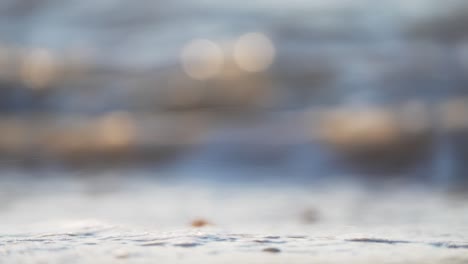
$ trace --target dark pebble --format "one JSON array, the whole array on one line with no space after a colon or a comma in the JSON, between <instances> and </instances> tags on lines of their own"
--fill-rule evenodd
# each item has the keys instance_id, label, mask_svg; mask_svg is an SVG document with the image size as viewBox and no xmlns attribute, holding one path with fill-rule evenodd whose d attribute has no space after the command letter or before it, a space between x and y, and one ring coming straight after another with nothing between
<instances>
[{"instance_id":1,"label":"dark pebble","mask_svg":"<svg viewBox=\"0 0 468 264\"><path fill-rule=\"evenodd\" d=\"M151 242L147 243L141 244L141 246L163 246L167 244L164 242Z\"/></svg>"},{"instance_id":2,"label":"dark pebble","mask_svg":"<svg viewBox=\"0 0 468 264\"><path fill-rule=\"evenodd\" d=\"M281 251L280 249L271 247L270 248L266 248L261 251L272 253L280 253Z\"/></svg>"},{"instance_id":3,"label":"dark pebble","mask_svg":"<svg viewBox=\"0 0 468 264\"><path fill-rule=\"evenodd\" d=\"M198 228L206 226L211 224L210 222L204 219L195 219L197 220L193 220L190 225L193 227L197 227Z\"/></svg>"},{"instance_id":4,"label":"dark pebble","mask_svg":"<svg viewBox=\"0 0 468 264\"><path fill-rule=\"evenodd\" d=\"M398 240L393 240L374 238L357 238L355 239L348 239L345 241L354 242L372 243L376 243L393 244L406 243L410 243L410 241Z\"/></svg>"},{"instance_id":5,"label":"dark pebble","mask_svg":"<svg viewBox=\"0 0 468 264\"><path fill-rule=\"evenodd\" d=\"M308 209L303 211L301 215L301 219L303 223L308 224L312 224L318 222L320 218L320 214L319 214L318 210L311 208Z\"/></svg>"},{"instance_id":6,"label":"dark pebble","mask_svg":"<svg viewBox=\"0 0 468 264\"><path fill-rule=\"evenodd\" d=\"M180 243L178 244L174 244L174 246L187 248L199 246L201 244L195 243Z\"/></svg>"}]
</instances>

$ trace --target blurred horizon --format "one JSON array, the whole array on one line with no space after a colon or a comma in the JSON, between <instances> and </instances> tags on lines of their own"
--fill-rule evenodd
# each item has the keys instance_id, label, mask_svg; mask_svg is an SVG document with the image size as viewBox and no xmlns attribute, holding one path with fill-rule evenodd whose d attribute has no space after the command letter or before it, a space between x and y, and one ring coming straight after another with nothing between
<instances>
[{"instance_id":1,"label":"blurred horizon","mask_svg":"<svg viewBox=\"0 0 468 264\"><path fill-rule=\"evenodd\" d=\"M468 183L466 156L468 149L468 22L468 4L462 0L440 1L432 0L375 2L370 0L348 1L250 1L246 6L234 1L191 0L187 1L109 1L3 0L0 6L0 167L49 167L53 170L65 166L84 168L91 166L137 166L147 170L171 168L178 170L246 170L253 174L266 171L272 174L298 174L319 179L341 175L367 175L374 178L397 177L440 183Z\"/></svg>"}]
</instances>

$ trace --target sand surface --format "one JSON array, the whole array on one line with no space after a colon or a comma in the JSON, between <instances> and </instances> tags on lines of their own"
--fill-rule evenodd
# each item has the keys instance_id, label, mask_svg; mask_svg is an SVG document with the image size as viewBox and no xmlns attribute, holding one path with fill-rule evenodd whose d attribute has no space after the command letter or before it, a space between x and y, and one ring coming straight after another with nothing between
<instances>
[{"instance_id":1,"label":"sand surface","mask_svg":"<svg viewBox=\"0 0 468 264\"><path fill-rule=\"evenodd\" d=\"M251 263L468 263L468 200L462 196L420 187L377 186L373 188L364 188L358 185L341 184L317 185L311 183L299 185L274 183L229 184L158 180L148 177L118 177L101 175L96 178L76 177L55 178L5 177L0 180L0 263ZM192 227L191 223L196 219L210 223L201 227Z\"/></svg>"}]
</instances>

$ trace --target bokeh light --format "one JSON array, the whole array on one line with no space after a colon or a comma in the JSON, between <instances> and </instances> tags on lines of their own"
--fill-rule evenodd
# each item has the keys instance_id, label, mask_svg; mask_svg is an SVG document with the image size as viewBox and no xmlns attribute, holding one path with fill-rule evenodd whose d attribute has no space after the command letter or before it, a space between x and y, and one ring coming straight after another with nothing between
<instances>
[{"instance_id":1,"label":"bokeh light","mask_svg":"<svg viewBox=\"0 0 468 264\"><path fill-rule=\"evenodd\" d=\"M215 43L209 40L205 39L195 39L188 43L183 49L181 55L182 65L184 70L187 75L194 79L203 80L211 78L217 75L221 71L224 61L224 57L222 49Z\"/></svg>"},{"instance_id":2,"label":"bokeh light","mask_svg":"<svg viewBox=\"0 0 468 264\"><path fill-rule=\"evenodd\" d=\"M234 46L234 52L233 56L238 66L242 69L249 72L260 72L265 70L270 67L273 62L275 55L275 48L271 40L265 35L261 33L248 33L241 36L236 42Z\"/></svg>"},{"instance_id":3,"label":"bokeh light","mask_svg":"<svg viewBox=\"0 0 468 264\"><path fill-rule=\"evenodd\" d=\"M20 73L23 81L27 86L33 89L41 89L45 88L52 83L57 74L58 69L54 58L52 54L48 50L42 49L34 49L24 55L22 61Z\"/></svg>"},{"instance_id":4,"label":"bokeh light","mask_svg":"<svg viewBox=\"0 0 468 264\"><path fill-rule=\"evenodd\" d=\"M100 145L101 143L103 147L114 148L123 148L127 147L132 144L133 140L135 139L135 135L136 131L134 123L130 114L126 112L121 112L117 111L108 114L100 119L98 125L98 133Z\"/></svg>"},{"instance_id":5,"label":"bokeh light","mask_svg":"<svg viewBox=\"0 0 468 264\"><path fill-rule=\"evenodd\" d=\"M321 135L324 140L332 145L345 148L349 148L371 146L380 146L390 144L398 139L400 132L395 117L389 112L384 109L377 108L373 109L348 109L344 108L338 110L332 111L327 114L322 121L321 126Z\"/></svg>"}]
</instances>

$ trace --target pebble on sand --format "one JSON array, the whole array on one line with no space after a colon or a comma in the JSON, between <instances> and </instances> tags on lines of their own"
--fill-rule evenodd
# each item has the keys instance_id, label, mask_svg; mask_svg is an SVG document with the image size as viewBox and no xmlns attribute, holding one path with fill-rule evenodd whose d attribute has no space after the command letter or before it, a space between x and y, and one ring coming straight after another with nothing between
<instances>
[{"instance_id":1,"label":"pebble on sand","mask_svg":"<svg viewBox=\"0 0 468 264\"><path fill-rule=\"evenodd\" d=\"M130 253L127 251L123 249L118 249L120 250L116 250L112 253L114 253L115 258L120 259L126 259L130 257Z\"/></svg>"},{"instance_id":2,"label":"pebble on sand","mask_svg":"<svg viewBox=\"0 0 468 264\"><path fill-rule=\"evenodd\" d=\"M192 221L191 224L192 227L198 227L196 228L203 227L209 225L213 225L210 222L204 219L196 219Z\"/></svg>"},{"instance_id":3,"label":"pebble on sand","mask_svg":"<svg viewBox=\"0 0 468 264\"><path fill-rule=\"evenodd\" d=\"M280 249L272 247L268 247L270 248L265 248L261 251L272 253L280 253L281 251Z\"/></svg>"},{"instance_id":4,"label":"pebble on sand","mask_svg":"<svg viewBox=\"0 0 468 264\"><path fill-rule=\"evenodd\" d=\"M308 208L301 213L301 219L303 223L308 224L312 224L318 222L320 218L320 214L318 210L314 208Z\"/></svg>"}]
</instances>

